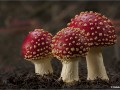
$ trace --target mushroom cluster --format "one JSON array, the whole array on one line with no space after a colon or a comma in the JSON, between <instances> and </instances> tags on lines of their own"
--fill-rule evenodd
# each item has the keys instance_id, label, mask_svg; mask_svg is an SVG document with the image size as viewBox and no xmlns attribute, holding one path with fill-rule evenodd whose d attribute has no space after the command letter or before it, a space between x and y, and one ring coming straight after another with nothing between
<instances>
[{"instance_id":1,"label":"mushroom cluster","mask_svg":"<svg viewBox=\"0 0 120 90\"><path fill-rule=\"evenodd\" d=\"M42 29L35 29L34 31L30 32L29 33L24 39L22 45L22 55L25 59L30 61L34 63L35 67L35 73L36 73L43 76L44 74L48 74L53 73L53 70L51 65L50 60L52 57L51 49L52 35L46 31L45 31Z\"/></svg>"},{"instance_id":2,"label":"mushroom cluster","mask_svg":"<svg viewBox=\"0 0 120 90\"><path fill-rule=\"evenodd\" d=\"M86 56L88 74L87 76L87 80L95 80L96 78L100 78L104 80L109 80L104 64L103 60L102 51L101 52L102 47L113 45L116 43L116 38L117 38L114 27L109 19L103 15L99 13L94 12L90 11L91 12L81 12L80 15L76 15L71 21L72 22L68 23L66 28L64 28L57 33L54 37L49 33L48 32L43 30L44 29L34 29L36 30L30 32L25 38L22 45L22 54L25 59L30 61L34 63L35 67L35 73L36 73L43 76L45 74L53 73L53 70L50 61L53 56L60 60L62 63L62 69L60 77L65 83L74 83L75 81L79 81L79 73L78 66L80 58Z\"/></svg>"},{"instance_id":3,"label":"mushroom cluster","mask_svg":"<svg viewBox=\"0 0 120 90\"><path fill-rule=\"evenodd\" d=\"M91 47L89 52L88 53L87 57L86 55L87 64L88 74L87 79L89 80L93 80L97 78L97 77L103 79L103 80L105 79L109 80L108 76L107 75L103 61L103 58L101 48L103 47L112 45L116 43L116 36L115 29L111 22L108 18L103 15L99 14L101 13L98 13L91 11L89 12L81 12L80 15L76 15L75 18L71 19L71 21L72 22L68 23L68 27L79 28L81 29L79 30L85 30L85 32L87 35L90 41L90 47Z\"/></svg>"}]
</instances>

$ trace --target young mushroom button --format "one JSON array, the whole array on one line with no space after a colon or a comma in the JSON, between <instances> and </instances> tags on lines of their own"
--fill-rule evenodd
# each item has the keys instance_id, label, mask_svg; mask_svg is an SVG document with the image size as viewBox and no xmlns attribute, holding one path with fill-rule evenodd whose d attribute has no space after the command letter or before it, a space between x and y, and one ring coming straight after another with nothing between
<instances>
[{"instance_id":1,"label":"young mushroom button","mask_svg":"<svg viewBox=\"0 0 120 90\"><path fill-rule=\"evenodd\" d=\"M68 27L80 28L80 30L84 30L87 35L88 38L90 39L91 47L90 51L89 51L87 56L86 57L87 63L88 75L87 79L89 80L93 80L97 78L97 77L102 79L106 79L109 80L108 76L107 76L103 61L103 55L102 57L101 47L103 47L113 45L116 43L116 36L115 29L111 22L108 18L103 15L102 15L99 13L94 12L90 11L91 12L81 12L80 15L76 15L75 18L71 19L71 21L72 22L68 23Z\"/></svg>"},{"instance_id":2,"label":"young mushroom button","mask_svg":"<svg viewBox=\"0 0 120 90\"><path fill-rule=\"evenodd\" d=\"M53 70L51 65L50 60L52 57L51 49L52 35L46 31L45 31L42 29L36 29L33 31L29 32L29 34L25 37L23 42L22 45L22 55L25 59L30 61L34 63L35 67L35 73L36 73L43 76L45 74L53 73Z\"/></svg>"},{"instance_id":3,"label":"young mushroom button","mask_svg":"<svg viewBox=\"0 0 120 90\"><path fill-rule=\"evenodd\" d=\"M78 69L78 61L80 58L80 56L85 56L87 53L89 49L89 41L86 37L83 31L82 33L78 28L65 28L63 29L56 34L53 38L52 43L52 52L54 56L60 60L61 60L63 67L62 66L61 79L66 83L74 83L74 81L78 81L79 80Z\"/></svg>"}]
</instances>

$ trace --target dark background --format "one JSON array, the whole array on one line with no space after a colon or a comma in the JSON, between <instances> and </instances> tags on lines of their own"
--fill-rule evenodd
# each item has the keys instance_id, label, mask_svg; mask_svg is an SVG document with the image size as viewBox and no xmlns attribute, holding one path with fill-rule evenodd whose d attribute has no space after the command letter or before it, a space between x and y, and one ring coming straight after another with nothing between
<instances>
[{"instance_id":1,"label":"dark background","mask_svg":"<svg viewBox=\"0 0 120 90\"><path fill-rule=\"evenodd\" d=\"M28 32L33 30L36 28L42 28L48 31L54 35L55 33L65 27L70 20L72 18L77 14L78 14L83 11L95 11L101 13L106 16L112 21L115 26L118 37L118 41L116 45L108 47L103 48L103 52L104 62L107 70L109 69L116 70L116 72L120 72L120 67L117 66L120 61L120 37L119 39L120 31L120 2L118 1L62 1L58 0L60 1L0 1L0 71L1 73L6 72L11 72L17 70L21 70L25 71L34 72L34 65L30 62L26 60L25 61L21 55L21 45L24 38L28 33ZM54 68L56 72L61 67L57 67L61 65L61 64L58 60L54 58L52 63ZM84 68L86 68L85 60L84 59L80 61L80 64L84 64Z\"/></svg>"}]
</instances>

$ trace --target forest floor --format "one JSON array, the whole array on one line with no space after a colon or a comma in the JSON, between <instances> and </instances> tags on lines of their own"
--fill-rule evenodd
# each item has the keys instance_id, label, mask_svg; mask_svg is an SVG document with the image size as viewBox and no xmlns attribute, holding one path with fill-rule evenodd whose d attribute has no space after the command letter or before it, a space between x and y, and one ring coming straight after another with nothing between
<instances>
[{"instance_id":1,"label":"forest floor","mask_svg":"<svg viewBox=\"0 0 120 90\"><path fill-rule=\"evenodd\" d=\"M102 80L98 78L97 80L91 81L86 80L86 68L81 68L80 71L81 75L80 76L80 81L75 83L74 85L70 85L63 83L63 81L58 80L60 74L60 70L58 71L57 72L54 68L55 68L53 65L53 69L56 71L55 73L51 75L39 76L37 75L33 72L28 72L27 70L25 71L24 69L20 69L13 72L9 72L8 74L8 72L2 73L0 75L0 88L3 89L42 89L40 88L49 89L67 89L65 88L74 89L72 88L77 89L81 88L84 89L88 88L86 89L99 88L105 89L116 88L120 88L120 73L118 69L120 69L120 68L115 69L115 67L113 71L113 69L109 69L107 72L110 79L110 81L109 82L105 81ZM81 67L84 67L84 65L82 66L81 64ZM115 64L117 65L120 63Z\"/></svg>"}]
</instances>

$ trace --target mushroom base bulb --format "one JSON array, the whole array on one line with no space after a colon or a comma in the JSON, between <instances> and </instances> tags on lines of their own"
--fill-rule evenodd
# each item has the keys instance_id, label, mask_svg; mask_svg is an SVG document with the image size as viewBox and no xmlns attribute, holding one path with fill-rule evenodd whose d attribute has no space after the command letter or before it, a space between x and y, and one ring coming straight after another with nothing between
<instances>
[{"instance_id":1,"label":"mushroom base bulb","mask_svg":"<svg viewBox=\"0 0 120 90\"><path fill-rule=\"evenodd\" d=\"M79 60L72 60L68 62L64 61L62 62L63 68L62 66L61 79L64 81L62 82L69 83L73 83L74 81L78 81L79 79L78 70L78 66Z\"/></svg>"},{"instance_id":2,"label":"mushroom base bulb","mask_svg":"<svg viewBox=\"0 0 120 90\"><path fill-rule=\"evenodd\" d=\"M35 73L42 76L45 75L53 73L53 70L51 64L50 59L46 59L42 60L37 60L31 61L34 63L35 67Z\"/></svg>"},{"instance_id":3,"label":"mushroom base bulb","mask_svg":"<svg viewBox=\"0 0 120 90\"><path fill-rule=\"evenodd\" d=\"M86 55L87 65L88 73L87 80L95 80L97 78L101 78L103 80L109 80L108 76L107 75L103 60L102 51L101 53L101 48L99 47L93 47L95 48L91 48L90 51L89 50L87 57Z\"/></svg>"}]
</instances>

